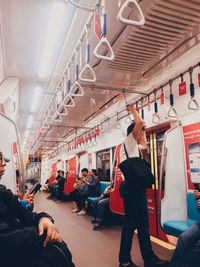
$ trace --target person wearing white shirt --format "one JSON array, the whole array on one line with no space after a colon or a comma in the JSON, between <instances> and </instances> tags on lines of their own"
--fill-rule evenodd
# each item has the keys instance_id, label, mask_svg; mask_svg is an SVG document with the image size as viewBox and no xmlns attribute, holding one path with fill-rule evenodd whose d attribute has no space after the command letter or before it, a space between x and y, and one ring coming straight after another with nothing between
<instances>
[{"instance_id":1,"label":"person wearing white shirt","mask_svg":"<svg viewBox=\"0 0 200 267\"><path fill-rule=\"evenodd\" d=\"M120 195L123 200L124 204L124 210L125 214L124 223L121 236L120 250L119 255L119 267L135 267L136 265L132 262L131 257L132 239L133 241L134 230L137 229L140 248L141 252L144 262L144 267L150 267L167 266L168 261L162 260L158 258L155 254L152 249L150 238L149 227L149 222L147 201L147 197L145 189L138 191L132 191L128 186L122 174L122 180L120 186ZM127 109L132 113L134 118L134 122L128 127L127 132L127 136L124 143L129 157L139 157L139 149L144 151L147 147L147 143L145 129L146 126L143 120L138 113L133 107L132 105L127 105ZM126 155L124 150L124 146L122 144L122 154L121 161L126 160Z\"/></svg>"}]
</instances>

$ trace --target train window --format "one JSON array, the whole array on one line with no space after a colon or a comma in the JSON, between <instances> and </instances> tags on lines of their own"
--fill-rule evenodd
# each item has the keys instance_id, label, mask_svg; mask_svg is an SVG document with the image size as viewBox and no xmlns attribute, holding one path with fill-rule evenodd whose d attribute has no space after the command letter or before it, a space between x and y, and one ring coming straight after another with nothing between
<instances>
[{"instance_id":1,"label":"train window","mask_svg":"<svg viewBox=\"0 0 200 267\"><path fill-rule=\"evenodd\" d=\"M96 166L98 173L98 175L100 179L100 181L110 181L110 149L104 149L106 150L99 151L97 152L96 157L97 163L96 161Z\"/></svg>"},{"instance_id":2,"label":"train window","mask_svg":"<svg viewBox=\"0 0 200 267\"><path fill-rule=\"evenodd\" d=\"M41 170L41 163L39 162L29 162L26 166L26 185L27 189L30 189L34 183L39 182L40 184L41 176L40 178L41 174L40 176Z\"/></svg>"}]
</instances>

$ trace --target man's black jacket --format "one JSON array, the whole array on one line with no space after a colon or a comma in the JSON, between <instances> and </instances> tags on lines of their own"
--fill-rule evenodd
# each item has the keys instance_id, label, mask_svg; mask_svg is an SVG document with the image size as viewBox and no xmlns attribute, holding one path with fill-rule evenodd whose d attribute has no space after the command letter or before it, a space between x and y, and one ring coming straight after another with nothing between
<instances>
[{"instance_id":1,"label":"man's black jacket","mask_svg":"<svg viewBox=\"0 0 200 267\"><path fill-rule=\"evenodd\" d=\"M13 195L13 193L4 186L0 184L0 256L0 260L3 258L8 257L13 255L15 257L20 254L26 250L31 250L38 247L42 246L46 235L39 236L38 231L38 225L39 221L42 217L46 217L51 218L48 214L44 213L36 213L30 212L20 205L17 196Z\"/></svg>"}]
</instances>

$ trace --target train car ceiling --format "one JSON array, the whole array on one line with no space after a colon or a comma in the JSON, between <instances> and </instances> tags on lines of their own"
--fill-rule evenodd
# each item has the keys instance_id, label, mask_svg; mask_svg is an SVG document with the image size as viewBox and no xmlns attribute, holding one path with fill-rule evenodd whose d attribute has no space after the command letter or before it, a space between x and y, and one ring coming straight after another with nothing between
<instances>
[{"instance_id":1,"label":"train car ceiling","mask_svg":"<svg viewBox=\"0 0 200 267\"><path fill-rule=\"evenodd\" d=\"M26 153L39 154L58 151L60 147L66 145L80 136L92 131L106 119L109 125L111 115L116 114L116 106L120 112L125 103L122 92L126 94L128 101L135 101L144 95L147 105L147 95L160 85L166 83L173 76L185 71L182 67L182 62L189 68L191 62L197 64L199 44L200 1L174 0L142 0L138 2L145 19L144 25L136 26L127 25L119 21L119 10L126 1L74 0L30 0L8 1L0 0L1 9L0 18L1 28L0 35L1 39L0 46L0 76L1 80L0 93L6 91L0 99L1 104L7 102L5 110L10 115L19 96L19 107L16 120ZM99 42L94 29L94 9L99 17L105 12L106 16L107 31L103 34L107 41L93 54ZM136 4L133 0L123 11L121 16L130 21L141 21L142 17ZM36 86L41 88L42 92L38 101L36 112L32 113L30 109ZM54 38L50 41L46 41L49 20L56 18L56 23L52 24L59 27L54 31L52 26L49 36ZM88 67L83 75L76 81L75 76L77 67L79 70L79 76L86 63L85 59L86 55ZM48 67L45 72L42 61L43 55L49 51L51 57L44 62ZM71 90L71 97L65 97L63 102L62 90ZM11 98L13 91L19 80L19 94ZM163 111L159 110L160 113L167 114L170 106L167 100ZM193 60L187 56L193 49ZM12 80L12 83L8 91L6 83ZM85 51L90 45L90 57ZM29 117L31 122L28 128L27 123ZM56 106L62 103L57 111ZM102 59L96 55L101 53ZM56 13L52 12L55 5ZM51 48L54 39L55 45ZM72 88L75 81L77 85ZM119 117L124 117L122 112ZM67 87L71 84L71 89Z\"/></svg>"}]
</instances>

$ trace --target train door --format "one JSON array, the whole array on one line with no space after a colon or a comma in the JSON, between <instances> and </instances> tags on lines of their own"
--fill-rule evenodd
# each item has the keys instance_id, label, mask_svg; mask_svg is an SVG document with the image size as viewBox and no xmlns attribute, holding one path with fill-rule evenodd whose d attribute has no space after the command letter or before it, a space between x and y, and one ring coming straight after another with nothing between
<instances>
[{"instance_id":1,"label":"train door","mask_svg":"<svg viewBox=\"0 0 200 267\"><path fill-rule=\"evenodd\" d=\"M147 153L148 154L144 155L146 159L150 164L152 173L155 175L155 183L152 187L147 189L148 203L149 214L150 224L150 231L151 235L158 237L166 241L168 240L166 236L160 228L159 223L159 211L158 207L159 203L159 172L161 161L161 157L163 138L165 132L170 128L170 124L164 124L154 127L156 128L151 128L151 130L147 132ZM120 184L122 177L121 172L118 166L120 162L120 158L121 144L116 147L114 163L111 177L111 181L114 187L114 191L111 194L111 210L115 213L124 214L123 200L120 198L119 189Z\"/></svg>"},{"instance_id":2,"label":"train door","mask_svg":"<svg viewBox=\"0 0 200 267\"><path fill-rule=\"evenodd\" d=\"M151 170L155 177L155 184L151 187L153 188L147 188L146 193L147 191L148 203L149 214L150 226L150 234L154 236L158 237L166 241L168 241L167 237L166 236L162 231L160 228L159 223L159 182L160 180L159 173L161 161L162 146L163 142L164 133L170 128L169 124L165 125L160 125L159 128L152 128L151 131L147 132L147 152L146 159L150 165L151 166Z\"/></svg>"},{"instance_id":3,"label":"train door","mask_svg":"<svg viewBox=\"0 0 200 267\"><path fill-rule=\"evenodd\" d=\"M96 167L100 181L103 181L110 182L110 171L112 159L113 158L112 153L112 149L108 148L110 149L105 149L97 152L96 155Z\"/></svg>"}]
</instances>

